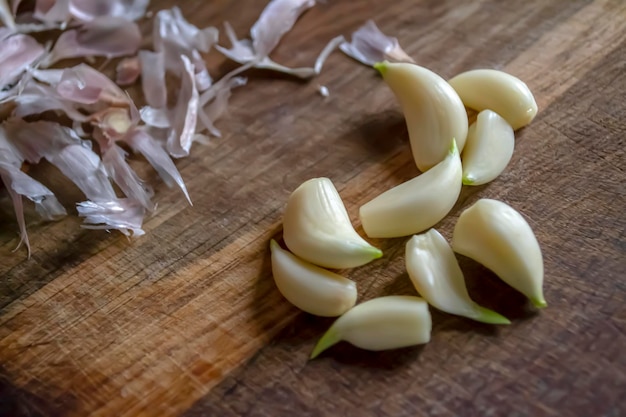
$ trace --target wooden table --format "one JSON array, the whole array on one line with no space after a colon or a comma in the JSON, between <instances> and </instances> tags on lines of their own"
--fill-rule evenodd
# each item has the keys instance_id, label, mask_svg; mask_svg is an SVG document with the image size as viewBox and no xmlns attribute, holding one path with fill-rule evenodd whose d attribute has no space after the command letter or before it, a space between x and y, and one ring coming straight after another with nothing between
<instances>
[{"instance_id":1,"label":"wooden table","mask_svg":"<svg viewBox=\"0 0 626 417\"><path fill-rule=\"evenodd\" d=\"M404 120L389 89L373 71L335 52L319 77L307 83L260 71L249 71L249 84L234 93L228 114L218 123L225 135L205 146L195 144L190 157L177 161L194 203L190 208L178 190L165 188L143 159L134 155L132 164L157 190L158 212L144 223L147 235L130 242L118 233L83 230L76 215L55 223L43 223L29 210L28 221L33 253L29 261L24 250L13 253L17 229L6 193L0 194L0 414L4 416L544 416L626 416L626 160L626 3L620 0L436 1L334 1L319 4L306 13L272 56L285 65L309 65L328 40L339 34L348 35L370 17L387 33L396 36L417 62L447 77L472 68L499 68L522 78L534 91L540 110L533 124L516 133L516 151L504 174L488 186L465 188L453 212L436 227L448 238L460 211L482 196L506 201L529 218L544 252L548 308L536 314L523 299L484 268L465 258L460 259L473 298L513 319L513 325L498 328L433 311L433 341L422 347L371 354L342 343L312 362L306 360L316 340L332 321L302 314L283 299L271 279L268 239L281 236L281 215L287 196L304 180L321 175L333 179L359 232L358 207L380 192L418 174L410 154ZM404 268L404 239L371 240L385 251L382 259L343 273L358 283L360 301L387 294L414 294ZM183 12L194 24L220 26L227 19L243 37L266 2L221 0L212 2L180 2ZM70 212L82 195L48 167L34 169L51 173L48 180ZM213 75L223 74L234 65L212 52L207 60ZM175 2L153 1L152 10L168 7ZM329 87L330 98L318 95L317 84Z\"/></svg>"}]
</instances>

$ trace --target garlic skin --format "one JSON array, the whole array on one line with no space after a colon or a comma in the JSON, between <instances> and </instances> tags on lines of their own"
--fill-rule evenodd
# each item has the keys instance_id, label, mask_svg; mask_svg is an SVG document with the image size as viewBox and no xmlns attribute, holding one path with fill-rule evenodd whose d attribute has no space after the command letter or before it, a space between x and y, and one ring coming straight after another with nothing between
<instances>
[{"instance_id":1,"label":"garlic skin","mask_svg":"<svg viewBox=\"0 0 626 417\"><path fill-rule=\"evenodd\" d=\"M360 218L365 232L369 237L382 238L400 237L419 233L435 225L447 215L457 201L462 185L462 167L458 149L453 142L446 157L439 164L422 174L383 193L367 203L360 208Z\"/></svg>"},{"instance_id":2,"label":"garlic skin","mask_svg":"<svg viewBox=\"0 0 626 417\"><path fill-rule=\"evenodd\" d=\"M421 298L412 296L386 296L367 301L356 306L337 319L320 339L310 356L311 360L330 347L341 341L346 341L360 348L375 351L387 350L422 344L430 342L432 323L427 303Z\"/></svg>"},{"instance_id":3,"label":"garlic skin","mask_svg":"<svg viewBox=\"0 0 626 417\"><path fill-rule=\"evenodd\" d=\"M491 110L483 110L478 115L476 121L470 126L465 148L462 154L463 176L463 185L481 185L492 181L502 173L510 161L513 155L515 138L513 129L507 121L495 112Z\"/></svg>"},{"instance_id":4,"label":"garlic skin","mask_svg":"<svg viewBox=\"0 0 626 417\"><path fill-rule=\"evenodd\" d=\"M330 179L321 177L308 180L299 186L290 196L287 203L283 219L283 235L286 245L294 254L307 261L323 267L340 269L356 267L367 263L382 256L382 251L374 247L367 242L354 230L342 200Z\"/></svg>"},{"instance_id":5,"label":"garlic skin","mask_svg":"<svg viewBox=\"0 0 626 417\"><path fill-rule=\"evenodd\" d=\"M339 45L339 49L347 55L367 66L371 66L378 62L388 59L391 61L402 62L409 62L414 63L414 60L401 48L397 39L386 35L382 33L373 20L369 20L357 30L352 33L350 42L344 41Z\"/></svg>"},{"instance_id":6,"label":"garlic skin","mask_svg":"<svg viewBox=\"0 0 626 417\"><path fill-rule=\"evenodd\" d=\"M467 290L463 274L452 249L443 236L436 229L431 229L423 234L414 236L406 243L405 261L408 274L414 286L421 296L431 305L442 311L476 320L481 322L495 324L510 324L509 320L497 313L481 306L474 302L470 297Z\"/></svg>"},{"instance_id":7,"label":"garlic skin","mask_svg":"<svg viewBox=\"0 0 626 417\"><path fill-rule=\"evenodd\" d=\"M521 214L507 204L500 201L489 199L481 199L464 211L460 216L454 229L452 243L453 251L473 259L491 270L504 281L529 298L537 308L542 308L547 306L543 293L544 268L542 254L537 240L531 228Z\"/></svg>"},{"instance_id":8,"label":"garlic skin","mask_svg":"<svg viewBox=\"0 0 626 417\"><path fill-rule=\"evenodd\" d=\"M450 79L449 83L458 94L465 106L478 111L489 109L494 111L507 120L514 130L518 129L530 123L536 115L538 110L534 97L527 85L518 78L505 72L492 69L477 69L462 73Z\"/></svg>"},{"instance_id":9,"label":"garlic skin","mask_svg":"<svg viewBox=\"0 0 626 417\"><path fill-rule=\"evenodd\" d=\"M357 297L356 285L353 281L332 272L313 265L282 249L276 241L272 239L270 243L273 277L280 292L287 300L300 309L308 313L325 317L336 317L346 312L355 305Z\"/></svg>"},{"instance_id":10,"label":"garlic skin","mask_svg":"<svg viewBox=\"0 0 626 417\"><path fill-rule=\"evenodd\" d=\"M398 100L403 110L406 121L413 156L419 170L425 172L440 162L445 158L452 140L456 141L459 151L463 150L468 130L468 120L466 110L459 96L449 84L442 77L427 69L411 63L391 63L384 61L374 65L393 92Z\"/></svg>"}]
</instances>

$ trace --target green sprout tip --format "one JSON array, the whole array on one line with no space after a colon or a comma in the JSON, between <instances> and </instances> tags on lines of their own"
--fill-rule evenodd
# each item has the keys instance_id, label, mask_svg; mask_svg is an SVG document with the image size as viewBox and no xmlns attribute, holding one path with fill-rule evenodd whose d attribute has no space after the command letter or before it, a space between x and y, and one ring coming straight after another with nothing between
<instances>
[{"instance_id":1,"label":"green sprout tip","mask_svg":"<svg viewBox=\"0 0 626 417\"><path fill-rule=\"evenodd\" d=\"M320 339L315 346L311 354L309 359L313 359L315 358L324 351L339 342L341 340L340 336L334 329L332 325Z\"/></svg>"},{"instance_id":2,"label":"green sprout tip","mask_svg":"<svg viewBox=\"0 0 626 417\"><path fill-rule=\"evenodd\" d=\"M373 65L374 70L375 69L384 77L388 69L388 61L381 61L383 62L378 62Z\"/></svg>"},{"instance_id":3,"label":"green sprout tip","mask_svg":"<svg viewBox=\"0 0 626 417\"><path fill-rule=\"evenodd\" d=\"M511 324L510 320L498 313L492 310L479 306L478 311L479 314L474 319L478 321L489 324L501 324L506 325Z\"/></svg>"}]
</instances>

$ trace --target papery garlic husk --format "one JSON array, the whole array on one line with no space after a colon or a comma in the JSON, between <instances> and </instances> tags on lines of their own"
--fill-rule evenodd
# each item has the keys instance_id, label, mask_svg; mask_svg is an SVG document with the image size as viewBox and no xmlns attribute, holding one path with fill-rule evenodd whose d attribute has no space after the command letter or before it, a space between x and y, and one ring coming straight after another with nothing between
<instances>
[{"instance_id":1,"label":"papery garlic husk","mask_svg":"<svg viewBox=\"0 0 626 417\"><path fill-rule=\"evenodd\" d=\"M341 341L346 341L357 347L368 350L377 351L393 349L428 343L431 337L432 322L427 302L421 298L412 296L386 296L367 301L354 307L337 319L320 339L310 356L311 360L330 347Z\"/></svg>"},{"instance_id":2,"label":"papery garlic husk","mask_svg":"<svg viewBox=\"0 0 626 417\"><path fill-rule=\"evenodd\" d=\"M317 265L329 268L351 268L365 264L382 256L382 251L372 246L356 233L351 223L347 212L339 194L329 178L315 178L304 182L289 196L283 219L283 235L286 245L294 254L307 261Z\"/></svg>"},{"instance_id":3,"label":"papery garlic husk","mask_svg":"<svg viewBox=\"0 0 626 417\"><path fill-rule=\"evenodd\" d=\"M397 39L386 35L380 30L373 20L368 20L365 24L352 33L350 42L344 41L339 45L339 49L347 55L356 60L366 65L371 66L386 59L393 62L409 62L414 63L414 60L401 48Z\"/></svg>"},{"instance_id":4,"label":"papery garlic husk","mask_svg":"<svg viewBox=\"0 0 626 417\"><path fill-rule=\"evenodd\" d=\"M476 320L481 322L495 324L510 324L509 320L497 313L481 306L474 302L470 297L467 290L463 274L453 251L444 237L436 229L431 229L423 234L414 236L406 243L405 261L408 274L414 286L421 296L431 305L442 311Z\"/></svg>"},{"instance_id":5,"label":"papery garlic husk","mask_svg":"<svg viewBox=\"0 0 626 417\"><path fill-rule=\"evenodd\" d=\"M504 281L529 298L536 307L542 308L547 306L543 292L544 271L542 253L537 240L530 226L520 213L505 203L490 199L481 199L467 209L460 215L453 233L452 246L454 251L475 260L491 270Z\"/></svg>"},{"instance_id":6,"label":"papery garlic husk","mask_svg":"<svg viewBox=\"0 0 626 417\"><path fill-rule=\"evenodd\" d=\"M275 282L282 295L295 306L308 313L326 317L334 317L343 314L355 305L357 297L356 283L335 273L314 265L301 259L280 247L276 241L271 240L270 246L272 255L272 270Z\"/></svg>"},{"instance_id":7,"label":"papery garlic husk","mask_svg":"<svg viewBox=\"0 0 626 417\"><path fill-rule=\"evenodd\" d=\"M536 102L532 93L526 84L517 77L502 71L491 69L477 69L462 73L449 80L450 84L458 94L465 106L477 111L488 109L493 110L505 119L516 130L530 123L536 115L538 110Z\"/></svg>"},{"instance_id":8,"label":"papery garlic husk","mask_svg":"<svg viewBox=\"0 0 626 417\"><path fill-rule=\"evenodd\" d=\"M16 26L14 19L13 14L6 0L0 0L0 22L2 22L6 28L12 32L15 30Z\"/></svg>"},{"instance_id":9,"label":"papery garlic husk","mask_svg":"<svg viewBox=\"0 0 626 417\"><path fill-rule=\"evenodd\" d=\"M396 63L382 62L374 65L393 92L400 103L405 117L412 151L418 169L424 172L436 165L445 158L452 140L456 141L459 151L463 150L468 130L468 120L465 108L457 93L442 77L423 67L409 63Z\"/></svg>"},{"instance_id":10,"label":"papery garlic husk","mask_svg":"<svg viewBox=\"0 0 626 417\"><path fill-rule=\"evenodd\" d=\"M513 154L515 139L513 129L507 121L492 110L483 110L478 114L477 119L470 127L465 147L462 154L463 176L463 185L481 185L492 181L502 173L510 161Z\"/></svg>"},{"instance_id":11,"label":"papery garlic husk","mask_svg":"<svg viewBox=\"0 0 626 417\"><path fill-rule=\"evenodd\" d=\"M428 171L383 193L367 203L360 208L360 218L365 232L369 237L386 238L406 236L418 233L428 229L435 225L447 215L456 203L462 187L462 167L458 149L453 141L446 158Z\"/></svg>"}]
</instances>

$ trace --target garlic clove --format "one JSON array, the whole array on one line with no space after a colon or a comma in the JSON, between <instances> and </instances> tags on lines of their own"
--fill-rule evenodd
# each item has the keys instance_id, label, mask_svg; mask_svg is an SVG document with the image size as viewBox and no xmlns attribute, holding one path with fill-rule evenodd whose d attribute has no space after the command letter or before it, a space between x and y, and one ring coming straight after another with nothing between
<instances>
[{"instance_id":1,"label":"garlic clove","mask_svg":"<svg viewBox=\"0 0 626 417\"><path fill-rule=\"evenodd\" d=\"M428 305L422 298L411 296L386 296L367 301L354 307L337 319L320 339L316 345L310 357L312 359L330 347L341 341L346 341L360 348L375 351L387 350L422 344L430 342L432 323Z\"/></svg>"},{"instance_id":2,"label":"garlic clove","mask_svg":"<svg viewBox=\"0 0 626 417\"><path fill-rule=\"evenodd\" d=\"M303 260L281 248L273 238L270 243L273 276L278 289L285 298L294 305L307 313L327 317L334 317L343 314L355 305L357 297L356 283L335 273L318 267Z\"/></svg>"},{"instance_id":3,"label":"garlic clove","mask_svg":"<svg viewBox=\"0 0 626 417\"><path fill-rule=\"evenodd\" d=\"M405 236L421 232L433 226L445 217L453 207L459 196L462 185L462 167L458 149L453 141L446 158L434 167L420 175L383 193L367 203L360 208L360 217L365 232L369 237L384 238Z\"/></svg>"},{"instance_id":4,"label":"garlic clove","mask_svg":"<svg viewBox=\"0 0 626 417\"><path fill-rule=\"evenodd\" d=\"M530 123L537 114L537 104L532 93L526 84L518 78L505 72L491 69L478 69L462 73L449 80L449 84L456 90L464 105L477 111L489 109L494 111L507 120L514 130L518 129Z\"/></svg>"},{"instance_id":5,"label":"garlic clove","mask_svg":"<svg viewBox=\"0 0 626 417\"><path fill-rule=\"evenodd\" d=\"M430 304L438 309L448 313L462 316L482 322L494 324L510 324L509 320L495 312L480 306L471 299L466 288L464 277L453 251L448 243L442 235L435 229L431 229L423 234L414 236L406 243L405 261L408 274L414 286L421 296Z\"/></svg>"},{"instance_id":6,"label":"garlic clove","mask_svg":"<svg viewBox=\"0 0 626 417\"><path fill-rule=\"evenodd\" d=\"M520 213L505 203L496 200L486 199L481 199L467 209L460 215L453 233L452 246L455 252L473 259L491 270L508 284L528 297L536 307L542 308L547 306L543 293L544 268L542 254L537 240L530 226Z\"/></svg>"},{"instance_id":7,"label":"garlic clove","mask_svg":"<svg viewBox=\"0 0 626 417\"><path fill-rule=\"evenodd\" d=\"M288 200L283 219L283 235L286 245L294 254L307 261L320 266L330 268L351 268L365 264L382 256L382 251L372 246L356 233L351 223L347 212L339 194L329 178L314 178L303 183L292 193Z\"/></svg>"},{"instance_id":8,"label":"garlic clove","mask_svg":"<svg viewBox=\"0 0 626 417\"><path fill-rule=\"evenodd\" d=\"M442 77L427 69L411 63L390 63L385 61L374 65L396 96L403 110L408 130L412 152L417 166L423 173L440 162L445 158L452 140L456 140L459 151L463 151L468 129L468 120L465 108L457 93Z\"/></svg>"},{"instance_id":9,"label":"garlic clove","mask_svg":"<svg viewBox=\"0 0 626 417\"><path fill-rule=\"evenodd\" d=\"M490 182L502 173L511 159L514 148L514 131L507 121L492 110L483 110L478 115L476 122L470 126L465 148L462 154L463 176L463 185L480 185Z\"/></svg>"}]
</instances>

